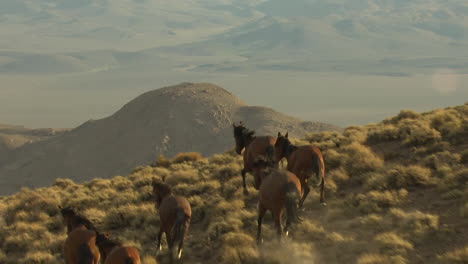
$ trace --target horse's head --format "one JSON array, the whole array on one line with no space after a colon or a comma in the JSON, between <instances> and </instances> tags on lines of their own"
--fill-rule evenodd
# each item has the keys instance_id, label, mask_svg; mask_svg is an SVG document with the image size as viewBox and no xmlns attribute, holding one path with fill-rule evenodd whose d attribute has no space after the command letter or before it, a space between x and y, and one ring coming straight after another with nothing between
<instances>
[{"instance_id":1,"label":"horse's head","mask_svg":"<svg viewBox=\"0 0 468 264\"><path fill-rule=\"evenodd\" d=\"M247 138L252 138L255 132L254 131L250 131L243 125L242 120L238 125L232 124L233 128L235 141L236 143L236 147L235 149L237 154L241 154L243 149L246 147L246 142Z\"/></svg>"},{"instance_id":2,"label":"horse's head","mask_svg":"<svg viewBox=\"0 0 468 264\"><path fill-rule=\"evenodd\" d=\"M158 209L162 201L166 196L171 194L172 192L171 188L168 185L161 181L156 179L153 179L152 184L153 190L153 194L155 198L157 207Z\"/></svg>"},{"instance_id":3,"label":"horse's head","mask_svg":"<svg viewBox=\"0 0 468 264\"><path fill-rule=\"evenodd\" d=\"M252 174L254 175L254 179L255 181L254 186L257 190L259 189L263 179L270 174L271 170L271 169L276 168L276 162L267 158L267 157L263 156L259 156L254 159L252 166Z\"/></svg>"},{"instance_id":4,"label":"horse's head","mask_svg":"<svg viewBox=\"0 0 468 264\"><path fill-rule=\"evenodd\" d=\"M278 131L277 139L275 145L275 158L276 162L278 162L283 158L286 156L286 152L288 147L289 145L290 147L291 143L288 138L288 132L284 135L283 135L279 132Z\"/></svg>"},{"instance_id":5,"label":"horse's head","mask_svg":"<svg viewBox=\"0 0 468 264\"><path fill-rule=\"evenodd\" d=\"M110 239L110 234L108 233L101 233L97 232L96 237L96 241L95 243L96 245L99 249L102 261L103 260L104 262L106 260L108 255L113 247L113 246Z\"/></svg>"},{"instance_id":6,"label":"horse's head","mask_svg":"<svg viewBox=\"0 0 468 264\"><path fill-rule=\"evenodd\" d=\"M73 207L66 207L64 208L60 206L59 207L60 211L63 218L64 223L67 227L67 233L71 232L72 226L72 222L73 218L77 215Z\"/></svg>"}]
</instances>

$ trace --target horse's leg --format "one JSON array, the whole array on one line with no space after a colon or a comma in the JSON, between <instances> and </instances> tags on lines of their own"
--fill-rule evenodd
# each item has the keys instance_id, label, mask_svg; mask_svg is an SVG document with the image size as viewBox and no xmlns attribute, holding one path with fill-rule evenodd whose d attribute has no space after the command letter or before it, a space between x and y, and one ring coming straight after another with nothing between
<instances>
[{"instance_id":1,"label":"horse's leg","mask_svg":"<svg viewBox=\"0 0 468 264\"><path fill-rule=\"evenodd\" d=\"M303 195L301 201L300 199L299 207L302 208L305 200L310 191L310 187L308 185L307 178L306 180L305 175L302 174L300 178L301 187L303 192Z\"/></svg>"},{"instance_id":2,"label":"horse's leg","mask_svg":"<svg viewBox=\"0 0 468 264\"><path fill-rule=\"evenodd\" d=\"M257 239L257 244L261 244L262 242L261 235L261 231L262 221L264 216L266 212L266 210L262 204L260 203L259 202L258 216L258 220Z\"/></svg>"},{"instance_id":3,"label":"horse's leg","mask_svg":"<svg viewBox=\"0 0 468 264\"><path fill-rule=\"evenodd\" d=\"M188 219L185 223L182 236L180 242L179 241L178 253L177 258L180 259L182 255L182 250L185 237L186 234L188 230L189 226L189 221Z\"/></svg>"},{"instance_id":4,"label":"horse's leg","mask_svg":"<svg viewBox=\"0 0 468 264\"><path fill-rule=\"evenodd\" d=\"M247 171L246 171L245 167L244 167L241 172L242 177L243 181L243 191L246 196L248 193L248 191L246 185L246 175Z\"/></svg>"},{"instance_id":5,"label":"horse's leg","mask_svg":"<svg viewBox=\"0 0 468 264\"><path fill-rule=\"evenodd\" d=\"M282 209L279 209L278 211L277 209L275 213L273 213L274 217L275 225L277 229L278 241L281 242L282 232L281 221Z\"/></svg>"},{"instance_id":6,"label":"horse's leg","mask_svg":"<svg viewBox=\"0 0 468 264\"><path fill-rule=\"evenodd\" d=\"M158 233L157 242L157 247L156 251L158 252L162 250L161 242L163 230L162 229L162 225L161 223L160 228Z\"/></svg>"}]
</instances>

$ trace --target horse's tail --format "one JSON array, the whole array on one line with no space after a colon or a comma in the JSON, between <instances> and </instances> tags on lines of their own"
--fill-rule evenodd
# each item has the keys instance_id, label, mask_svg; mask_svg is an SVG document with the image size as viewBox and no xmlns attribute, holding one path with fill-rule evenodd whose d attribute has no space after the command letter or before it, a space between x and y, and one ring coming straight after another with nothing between
<instances>
[{"instance_id":1,"label":"horse's tail","mask_svg":"<svg viewBox=\"0 0 468 264\"><path fill-rule=\"evenodd\" d=\"M317 175L318 177L319 183L315 186L318 187L320 186L322 190L324 189L325 181L325 166L324 161L322 156L318 156L316 159L318 170L319 170Z\"/></svg>"},{"instance_id":2,"label":"horse's tail","mask_svg":"<svg viewBox=\"0 0 468 264\"><path fill-rule=\"evenodd\" d=\"M136 264L133 259L134 258L128 257L127 256L124 262L124 264Z\"/></svg>"},{"instance_id":3,"label":"horse's tail","mask_svg":"<svg viewBox=\"0 0 468 264\"><path fill-rule=\"evenodd\" d=\"M78 264L86 264L93 263L94 257L87 243L83 243L79 245L78 252Z\"/></svg>"},{"instance_id":4,"label":"horse's tail","mask_svg":"<svg viewBox=\"0 0 468 264\"><path fill-rule=\"evenodd\" d=\"M174 225L173 230L173 249L177 250L179 244L184 238L186 232L188 228L187 223L189 217L182 208L178 208L177 211Z\"/></svg>"},{"instance_id":5,"label":"horse's tail","mask_svg":"<svg viewBox=\"0 0 468 264\"><path fill-rule=\"evenodd\" d=\"M318 174L319 174L320 180L319 184L316 185L316 187L320 186L320 203L324 204L325 206L324 196L325 178L325 166L323 158L321 155L317 157L317 163L319 171Z\"/></svg>"},{"instance_id":6,"label":"horse's tail","mask_svg":"<svg viewBox=\"0 0 468 264\"><path fill-rule=\"evenodd\" d=\"M295 183L291 182L288 182L285 186L285 205L287 218L287 222L291 224L293 223L297 223L301 222L301 220L298 215L298 207L300 198L300 194Z\"/></svg>"}]
</instances>

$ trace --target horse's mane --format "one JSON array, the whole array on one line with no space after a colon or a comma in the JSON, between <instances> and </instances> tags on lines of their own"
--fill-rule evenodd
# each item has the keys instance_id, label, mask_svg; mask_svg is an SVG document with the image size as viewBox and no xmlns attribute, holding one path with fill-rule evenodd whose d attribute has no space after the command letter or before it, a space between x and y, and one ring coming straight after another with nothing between
<instances>
[{"instance_id":1,"label":"horse's mane","mask_svg":"<svg viewBox=\"0 0 468 264\"><path fill-rule=\"evenodd\" d=\"M153 184L153 188L158 190L158 191L163 197L167 195L172 194L172 190L171 187L163 182L157 181L153 181L152 186Z\"/></svg>"},{"instance_id":2,"label":"horse's mane","mask_svg":"<svg viewBox=\"0 0 468 264\"><path fill-rule=\"evenodd\" d=\"M98 234L96 238L96 245L98 245L98 247L108 247L112 248L116 246L122 246L123 244L121 241L112 239L109 239L106 235L98 233Z\"/></svg>"},{"instance_id":3,"label":"horse's mane","mask_svg":"<svg viewBox=\"0 0 468 264\"><path fill-rule=\"evenodd\" d=\"M283 149L284 153L285 154L287 155L292 152L296 150L298 147L291 142L288 138L283 135L282 135L277 138L277 142L279 142L279 139L281 139L285 141L285 148Z\"/></svg>"},{"instance_id":4,"label":"horse's mane","mask_svg":"<svg viewBox=\"0 0 468 264\"><path fill-rule=\"evenodd\" d=\"M254 137L255 133L255 131L247 129L245 126L241 125L234 127L234 135L237 137Z\"/></svg>"},{"instance_id":5,"label":"horse's mane","mask_svg":"<svg viewBox=\"0 0 468 264\"><path fill-rule=\"evenodd\" d=\"M97 230L90 220L89 220L84 216L76 213L73 208L68 207L66 208L61 209L61 213L63 216L67 216L67 215L71 217L71 220L74 224L79 225L84 225L87 229L92 230L97 232Z\"/></svg>"}]
</instances>

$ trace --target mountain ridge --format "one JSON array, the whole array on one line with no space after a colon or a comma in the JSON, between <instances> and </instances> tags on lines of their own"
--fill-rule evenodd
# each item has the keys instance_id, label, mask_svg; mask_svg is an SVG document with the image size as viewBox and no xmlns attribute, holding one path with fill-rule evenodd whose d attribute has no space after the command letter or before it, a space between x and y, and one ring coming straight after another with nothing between
<instances>
[{"instance_id":1,"label":"mountain ridge","mask_svg":"<svg viewBox=\"0 0 468 264\"><path fill-rule=\"evenodd\" d=\"M256 130L258 135L265 134L275 135L279 131L288 131L292 136L301 137L312 131L339 130L336 126L318 122L304 122L296 118L285 115L267 107L249 106L231 93L216 85L207 83L182 83L147 92L130 101L112 115L98 120L89 120L76 128L49 139L31 143L13 150L6 159L0 162L0 173L3 177L0 181L0 194L17 190L23 186L36 187L51 183L55 178L68 177L79 182L97 177L109 177L128 173L138 165L151 163L158 155L173 156L181 152L199 152L205 156L228 150L234 146L231 123L242 121L251 129Z\"/></svg>"}]
</instances>

